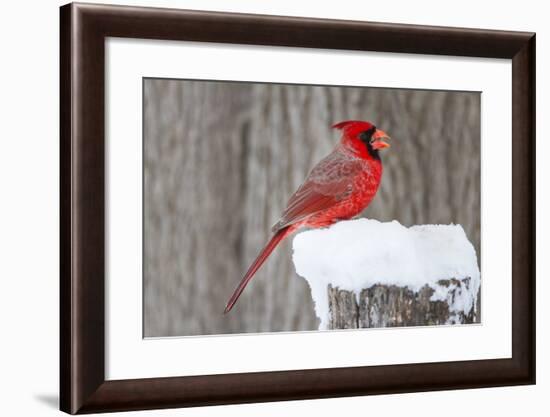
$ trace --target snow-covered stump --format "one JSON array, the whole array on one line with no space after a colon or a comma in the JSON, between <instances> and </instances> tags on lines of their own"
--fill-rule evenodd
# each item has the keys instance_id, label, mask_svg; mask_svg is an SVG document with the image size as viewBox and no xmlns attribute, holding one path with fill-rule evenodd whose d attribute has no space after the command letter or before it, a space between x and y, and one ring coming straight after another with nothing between
<instances>
[{"instance_id":1,"label":"snow-covered stump","mask_svg":"<svg viewBox=\"0 0 550 417\"><path fill-rule=\"evenodd\" d=\"M480 275L475 250L460 225L424 225L407 228L396 222L382 223L375 220L359 219L338 223L327 229L312 230L298 234L293 241L293 258L297 273L306 279L310 286L317 316L320 320L320 329L335 329L475 323L479 321L479 301Z\"/></svg>"}]
</instances>

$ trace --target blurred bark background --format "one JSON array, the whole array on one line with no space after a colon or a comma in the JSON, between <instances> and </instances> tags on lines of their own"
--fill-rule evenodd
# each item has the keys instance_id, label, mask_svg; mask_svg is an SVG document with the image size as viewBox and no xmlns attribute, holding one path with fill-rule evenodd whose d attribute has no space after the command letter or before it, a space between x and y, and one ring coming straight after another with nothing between
<instances>
[{"instance_id":1,"label":"blurred bark background","mask_svg":"<svg viewBox=\"0 0 550 417\"><path fill-rule=\"evenodd\" d=\"M252 281L231 313L222 315L226 301L241 277L269 237L271 225L277 220L289 197L301 183L315 163L330 152L339 139L339 132L329 129L334 122L350 119L369 120L390 135L392 148L382 153L384 174L378 194L363 216L384 221L397 220L405 225L429 223L458 223L463 226L480 259L480 93L368 88L335 87L148 79L144 83L144 259L144 336L167 336L254 332L316 330L318 326L306 281L296 275L291 260L291 238L280 246Z\"/></svg>"}]
</instances>

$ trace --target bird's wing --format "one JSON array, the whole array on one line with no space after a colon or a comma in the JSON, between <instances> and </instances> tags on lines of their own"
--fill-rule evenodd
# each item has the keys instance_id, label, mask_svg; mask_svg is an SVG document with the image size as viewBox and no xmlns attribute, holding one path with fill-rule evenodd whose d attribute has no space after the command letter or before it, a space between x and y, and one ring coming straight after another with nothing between
<instances>
[{"instance_id":1,"label":"bird's wing","mask_svg":"<svg viewBox=\"0 0 550 417\"><path fill-rule=\"evenodd\" d=\"M368 169L368 165L363 160L335 151L316 165L304 182L291 197L279 221L273 226L272 230L276 231L305 219L314 214L318 213L331 207L350 196L353 191L353 180L356 175Z\"/></svg>"}]
</instances>

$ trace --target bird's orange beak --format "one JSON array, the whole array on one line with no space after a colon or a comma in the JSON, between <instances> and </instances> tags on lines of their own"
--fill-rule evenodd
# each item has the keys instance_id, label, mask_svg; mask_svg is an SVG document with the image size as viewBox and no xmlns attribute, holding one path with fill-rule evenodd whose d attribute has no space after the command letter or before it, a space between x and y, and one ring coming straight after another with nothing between
<instances>
[{"instance_id":1,"label":"bird's orange beak","mask_svg":"<svg viewBox=\"0 0 550 417\"><path fill-rule=\"evenodd\" d=\"M376 150L382 149L391 147L389 146L391 145L383 140L383 139L387 140L391 138L383 131L379 129L377 129L373 135L372 138L375 140L372 144L372 148Z\"/></svg>"}]
</instances>

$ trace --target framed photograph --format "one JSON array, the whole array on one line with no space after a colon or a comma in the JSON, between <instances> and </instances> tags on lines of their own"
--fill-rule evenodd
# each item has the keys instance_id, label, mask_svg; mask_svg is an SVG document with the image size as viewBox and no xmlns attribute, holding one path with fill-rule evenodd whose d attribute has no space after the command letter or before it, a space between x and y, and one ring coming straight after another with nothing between
<instances>
[{"instance_id":1,"label":"framed photograph","mask_svg":"<svg viewBox=\"0 0 550 417\"><path fill-rule=\"evenodd\" d=\"M71 414L513 385L535 384L535 33L101 5L69 4L61 8L60 70L61 182L61 388L61 409Z\"/></svg>"}]
</instances>

